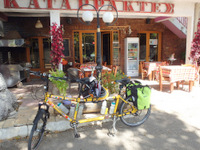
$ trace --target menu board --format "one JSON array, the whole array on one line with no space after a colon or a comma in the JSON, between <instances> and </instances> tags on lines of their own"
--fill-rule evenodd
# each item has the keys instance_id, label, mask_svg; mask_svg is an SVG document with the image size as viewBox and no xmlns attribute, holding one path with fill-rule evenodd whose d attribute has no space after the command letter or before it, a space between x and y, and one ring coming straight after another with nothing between
<instances>
[{"instance_id":1,"label":"menu board","mask_svg":"<svg viewBox=\"0 0 200 150\"><path fill-rule=\"evenodd\" d=\"M137 60L138 48L138 43L128 43L128 60Z\"/></svg>"}]
</instances>

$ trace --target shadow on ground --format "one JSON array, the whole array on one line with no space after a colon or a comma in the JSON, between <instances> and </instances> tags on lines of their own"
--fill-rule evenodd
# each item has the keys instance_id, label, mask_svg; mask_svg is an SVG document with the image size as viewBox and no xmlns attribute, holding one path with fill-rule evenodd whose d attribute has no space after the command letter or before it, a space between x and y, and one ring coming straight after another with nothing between
<instances>
[{"instance_id":1,"label":"shadow on ground","mask_svg":"<svg viewBox=\"0 0 200 150\"><path fill-rule=\"evenodd\" d=\"M134 149L139 150L166 150L170 149L183 150L195 150L199 149L200 145L200 130L189 125L178 119L176 115L163 112L153 109L152 113L149 119L142 125L138 127L132 128L125 125L120 121L117 122L117 126L118 132L114 137L107 136L108 130L111 126L112 122L105 123L101 126L97 125L93 125L85 127L78 128L81 135L80 139L75 139L73 135L73 130L69 130L61 133L47 134L44 138L39 148L41 150L64 150L62 149L72 150L130 150ZM18 150L27 149L27 139L23 139L19 140L13 140L0 143L0 150Z\"/></svg>"}]
</instances>

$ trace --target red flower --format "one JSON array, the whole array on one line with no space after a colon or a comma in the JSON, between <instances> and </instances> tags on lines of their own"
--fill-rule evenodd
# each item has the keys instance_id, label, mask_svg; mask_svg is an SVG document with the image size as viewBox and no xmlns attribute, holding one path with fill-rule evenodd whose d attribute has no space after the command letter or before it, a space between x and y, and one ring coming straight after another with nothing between
<instances>
[{"instance_id":1,"label":"red flower","mask_svg":"<svg viewBox=\"0 0 200 150\"><path fill-rule=\"evenodd\" d=\"M51 58L51 62L53 66L53 68L57 68L59 63L60 63L61 59L64 55L63 54L64 47L63 46L62 29L62 25L58 27L57 26L56 22L55 24L54 22L52 27L51 25L51 29L50 33L52 37L51 50L51 55L50 53Z\"/></svg>"}]
</instances>

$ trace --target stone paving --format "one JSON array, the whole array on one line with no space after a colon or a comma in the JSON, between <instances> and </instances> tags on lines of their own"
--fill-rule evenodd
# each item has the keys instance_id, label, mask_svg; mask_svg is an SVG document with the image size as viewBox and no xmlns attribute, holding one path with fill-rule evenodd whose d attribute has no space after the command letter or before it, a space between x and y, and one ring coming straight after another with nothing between
<instances>
[{"instance_id":1,"label":"stone paving","mask_svg":"<svg viewBox=\"0 0 200 150\"><path fill-rule=\"evenodd\" d=\"M198 97L200 89L199 85L197 85L193 88L192 92L188 92L189 87L186 85L178 90L176 89L171 93L169 92L169 88L168 84L164 85L163 92L159 91L159 86L157 81L139 80L144 84L146 84L152 87L152 102L151 102L154 107L154 109L158 109L167 112L172 113L176 113L179 118L182 119L189 124L199 129L200 129L200 121L197 116L199 108L200 103ZM28 83L24 83L23 87L19 88L10 88L9 90L14 93L17 98L20 105L18 113L10 118L0 122L0 140L9 139L15 137L25 137L29 135L32 126L32 122L37 112L38 99L37 101L34 97L43 98L42 93L43 89L41 80L34 80ZM50 111L51 115L50 120L48 120L47 129L54 131L63 131L70 128L68 120L67 122L64 118L54 115L53 109L51 107ZM76 97L77 91L77 85L72 86L71 94ZM192 99L192 105L188 105L191 99ZM180 107L176 106L180 105ZM187 114L186 112L187 109Z\"/></svg>"}]
</instances>

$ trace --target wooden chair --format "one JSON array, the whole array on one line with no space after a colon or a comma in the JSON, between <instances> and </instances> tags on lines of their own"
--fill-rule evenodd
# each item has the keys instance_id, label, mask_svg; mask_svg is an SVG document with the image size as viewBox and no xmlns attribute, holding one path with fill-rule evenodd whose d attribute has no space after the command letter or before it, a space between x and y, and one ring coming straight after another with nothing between
<instances>
[{"instance_id":1,"label":"wooden chair","mask_svg":"<svg viewBox=\"0 0 200 150\"><path fill-rule=\"evenodd\" d=\"M80 68L80 65L82 64L78 63L74 63L74 67L76 68Z\"/></svg>"},{"instance_id":2,"label":"wooden chair","mask_svg":"<svg viewBox=\"0 0 200 150\"><path fill-rule=\"evenodd\" d=\"M156 74L158 70L154 70L152 73L152 76L153 80L156 79ZM166 61L162 61L160 65L163 66L168 66L170 64Z\"/></svg>"},{"instance_id":3,"label":"wooden chair","mask_svg":"<svg viewBox=\"0 0 200 150\"><path fill-rule=\"evenodd\" d=\"M140 61L140 66L141 72L142 80L144 80L144 78L148 76L147 70L144 68L144 61Z\"/></svg>"},{"instance_id":4,"label":"wooden chair","mask_svg":"<svg viewBox=\"0 0 200 150\"><path fill-rule=\"evenodd\" d=\"M112 71L114 75L115 76L116 76L118 68L118 66L112 66Z\"/></svg>"},{"instance_id":5,"label":"wooden chair","mask_svg":"<svg viewBox=\"0 0 200 150\"><path fill-rule=\"evenodd\" d=\"M168 66L169 65L168 61L162 61L161 64L161 66Z\"/></svg>"},{"instance_id":6,"label":"wooden chair","mask_svg":"<svg viewBox=\"0 0 200 150\"><path fill-rule=\"evenodd\" d=\"M106 67L107 66L107 62L104 62L103 65L104 66Z\"/></svg>"},{"instance_id":7,"label":"wooden chair","mask_svg":"<svg viewBox=\"0 0 200 150\"><path fill-rule=\"evenodd\" d=\"M77 68L68 68L67 71L67 76L69 79L69 94L71 91L71 84L73 83L77 83L76 80L77 79L84 78L84 76L83 71ZM78 85L79 87L79 82Z\"/></svg>"},{"instance_id":8,"label":"wooden chair","mask_svg":"<svg viewBox=\"0 0 200 150\"><path fill-rule=\"evenodd\" d=\"M180 66L191 67L195 67L195 65L191 64L183 64Z\"/></svg>"},{"instance_id":9,"label":"wooden chair","mask_svg":"<svg viewBox=\"0 0 200 150\"><path fill-rule=\"evenodd\" d=\"M163 81L169 81L171 80L167 77L163 77L162 70L161 66L159 66L159 81L160 91L162 91L163 87L162 83L163 85ZM172 92L174 88L174 87L173 83L170 83L170 92Z\"/></svg>"},{"instance_id":10,"label":"wooden chair","mask_svg":"<svg viewBox=\"0 0 200 150\"><path fill-rule=\"evenodd\" d=\"M194 86L194 82L184 81L182 81L178 83L182 85L182 89L184 85L189 85L190 89L188 90L191 91L192 90L192 86ZM199 73L198 75L199 69L199 68L192 64L183 64L180 66L193 67L194 67L197 73L198 77L195 78L199 78Z\"/></svg>"}]
</instances>

